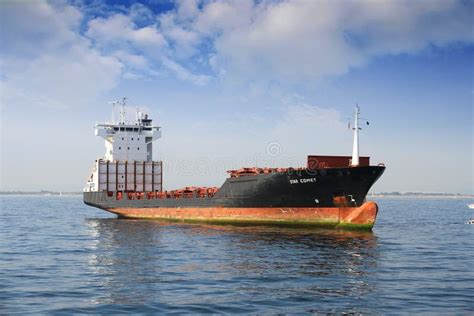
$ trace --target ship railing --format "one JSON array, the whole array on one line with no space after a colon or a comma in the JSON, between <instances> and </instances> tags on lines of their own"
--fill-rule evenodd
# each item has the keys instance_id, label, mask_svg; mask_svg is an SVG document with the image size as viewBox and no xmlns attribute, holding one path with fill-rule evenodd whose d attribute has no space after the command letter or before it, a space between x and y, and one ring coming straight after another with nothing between
<instances>
[{"instance_id":1,"label":"ship railing","mask_svg":"<svg viewBox=\"0 0 474 316\"><path fill-rule=\"evenodd\" d=\"M141 128L145 127L149 129L151 128L152 129L160 130L161 128L161 126L157 126L148 124L147 125L143 124L132 124L124 123L126 124L118 123L113 124L111 123L98 123L94 126L96 127L107 128Z\"/></svg>"},{"instance_id":2,"label":"ship railing","mask_svg":"<svg viewBox=\"0 0 474 316\"><path fill-rule=\"evenodd\" d=\"M303 167L291 168L293 167L287 168L273 168L265 167L261 168L257 167L249 167L251 168L246 167L248 168L243 168L235 170L228 170L227 173L229 173L231 178L236 178L244 176L253 176L261 174L280 173L297 171L301 171L307 169Z\"/></svg>"},{"instance_id":3,"label":"ship railing","mask_svg":"<svg viewBox=\"0 0 474 316\"><path fill-rule=\"evenodd\" d=\"M166 191L143 192L131 191L119 191L115 192L115 196L117 200L121 200L125 197L129 200L136 200L169 199L192 198L211 198L217 193L218 189L217 187L186 187L181 189ZM108 191L107 194L108 197L114 197L114 191Z\"/></svg>"}]
</instances>

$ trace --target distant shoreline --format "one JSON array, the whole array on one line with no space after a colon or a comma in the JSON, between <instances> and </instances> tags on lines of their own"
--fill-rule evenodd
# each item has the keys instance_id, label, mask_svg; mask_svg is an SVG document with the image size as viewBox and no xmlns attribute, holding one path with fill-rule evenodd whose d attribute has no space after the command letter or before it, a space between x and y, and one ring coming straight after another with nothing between
<instances>
[{"instance_id":1,"label":"distant shoreline","mask_svg":"<svg viewBox=\"0 0 474 316\"><path fill-rule=\"evenodd\" d=\"M46 191L0 191L0 195L28 195L49 196L53 196L78 195L82 195L82 192L66 192Z\"/></svg>"},{"instance_id":2,"label":"distant shoreline","mask_svg":"<svg viewBox=\"0 0 474 316\"><path fill-rule=\"evenodd\" d=\"M399 199L406 198L421 198L430 199L428 198L437 199L443 199L441 198L448 199L474 199L474 195L379 195L376 194L372 195L367 195L367 198L401 198Z\"/></svg>"},{"instance_id":3,"label":"distant shoreline","mask_svg":"<svg viewBox=\"0 0 474 316\"><path fill-rule=\"evenodd\" d=\"M376 197L380 198L389 197L410 197L431 198L474 198L474 195L470 194L452 193L431 193L409 192L404 193L396 192L382 192L380 193L369 193L368 192L367 197Z\"/></svg>"}]
</instances>

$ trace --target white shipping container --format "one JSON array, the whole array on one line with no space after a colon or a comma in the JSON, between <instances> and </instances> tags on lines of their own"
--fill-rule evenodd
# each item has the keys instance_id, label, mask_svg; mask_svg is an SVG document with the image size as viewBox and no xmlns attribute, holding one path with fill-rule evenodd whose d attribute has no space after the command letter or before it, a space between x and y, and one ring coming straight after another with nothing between
<instances>
[{"instance_id":1,"label":"white shipping container","mask_svg":"<svg viewBox=\"0 0 474 316\"><path fill-rule=\"evenodd\" d=\"M130 162L118 161L110 161L98 160L97 164L99 188L99 191L134 191L141 192L162 191L162 165L161 161L155 162L150 162L134 161Z\"/></svg>"}]
</instances>

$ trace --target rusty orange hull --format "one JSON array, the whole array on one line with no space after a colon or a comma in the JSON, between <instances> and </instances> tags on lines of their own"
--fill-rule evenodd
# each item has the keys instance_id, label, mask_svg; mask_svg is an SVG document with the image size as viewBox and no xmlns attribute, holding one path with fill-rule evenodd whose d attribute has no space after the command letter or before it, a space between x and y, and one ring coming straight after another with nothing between
<instances>
[{"instance_id":1,"label":"rusty orange hull","mask_svg":"<svg viewBox=\"0 0 474 316\"><path fill-rule=\"evenodd\" d=\"M140 219L150 219L174 221L189 222L219 223L224 224L251 224L306 226L326 226L365 229L371 229L375 222L378 211L378 207L376 203L369 201L358 207L294 207L296 208L283 207L241 208L233 207L177 207L119 208L111 208L107 210L123 218Z\"/></svg>"}]
</instances>

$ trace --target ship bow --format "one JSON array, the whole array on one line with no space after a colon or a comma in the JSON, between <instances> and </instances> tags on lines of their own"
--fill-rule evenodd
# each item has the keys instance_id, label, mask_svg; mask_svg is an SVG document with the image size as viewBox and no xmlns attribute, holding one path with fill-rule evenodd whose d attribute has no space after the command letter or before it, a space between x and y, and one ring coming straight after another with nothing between
<instances>
[{"instance_id":1,"label":"ship bow","mask_svg":"<svg viewBox=\"0 0 474 316\"><path fill-rule=\"evenodd\" d=\"M372 201L367 201L362 206L355 208L340 208L340 212L339 221L338 227L344 228L357 229L370 229L374 226L375 222L378 212L378 205Z\"/></svg>"}]
</instances>

